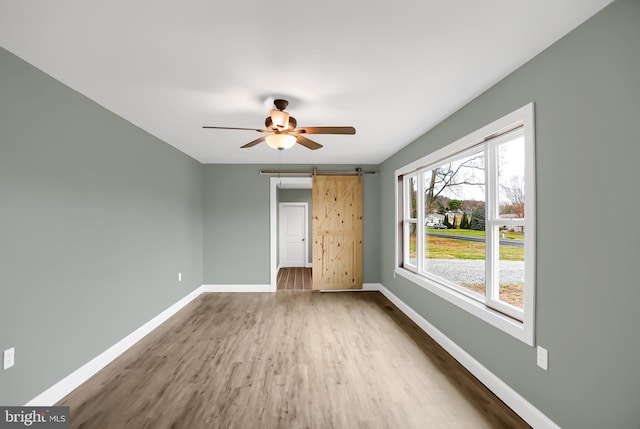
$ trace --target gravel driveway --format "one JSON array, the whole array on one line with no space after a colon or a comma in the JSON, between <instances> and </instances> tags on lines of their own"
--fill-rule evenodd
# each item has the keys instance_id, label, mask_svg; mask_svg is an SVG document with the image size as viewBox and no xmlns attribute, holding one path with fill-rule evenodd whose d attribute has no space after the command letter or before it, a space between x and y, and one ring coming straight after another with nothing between
<instances>
[{"instance_id":1,"label":"gravel driveway","mask_svg":"<svg viewBox=\"0 0 640 429\"><path fill-rule=\"evenodd\" d=\"M431 272L456 283L461 283L484 284L485 274L485 260L443 259L427 259L427 269ZM498 266L499 270L500 284L518 284L524 283L524 261L500 261Z\"/></svg>"}]
</instances>

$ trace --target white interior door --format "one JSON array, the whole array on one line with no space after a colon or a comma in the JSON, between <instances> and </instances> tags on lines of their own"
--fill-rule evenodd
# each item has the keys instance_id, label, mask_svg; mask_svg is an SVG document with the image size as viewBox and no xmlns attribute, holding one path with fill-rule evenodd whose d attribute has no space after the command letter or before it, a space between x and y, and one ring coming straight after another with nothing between
<instances>
[{"instance_id":1,"label":"white interior door","mask_svg":"<svg viewBox=\"0 0 640 429\"><path fill-rule=\"evenodd\" d=\"M280 203L279 208L279 228L280 232L279 236L280 240L279 253L279 261L281 267L305 267L307 259L307 221L308 217L307 213L308 207L307 203Z\"/></svg>"}]
</instances>

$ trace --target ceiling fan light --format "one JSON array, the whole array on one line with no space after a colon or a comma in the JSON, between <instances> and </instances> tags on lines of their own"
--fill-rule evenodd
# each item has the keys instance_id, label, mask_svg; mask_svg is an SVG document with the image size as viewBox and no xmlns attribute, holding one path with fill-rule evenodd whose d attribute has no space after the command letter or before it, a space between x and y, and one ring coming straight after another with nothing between
<instances>
[{"instance_id":1,"label":"ceiling fan light","mask_svg":"<svg viewBox=\"0 0 640 429\"><path fill-rule=\"evenodd\" d=\"M280 130L284 130L288 129L289 123L289 114L283 111L277 110L273 109L275 110L271 110L270 114L273 124L275 128Z\"/></svg>"},{"instance_id":2,"label":"ceiling fan light","mask_svg":"<svg viewBox=\"0 0 640 429\"><path fill-rule=\"evenodd\" d=\"M267 145L274 149L283 150L291 148L296 142L296 136L287 134L270 134L265 137L265 142L266 140Z\"/></svg>"}]
</instances>

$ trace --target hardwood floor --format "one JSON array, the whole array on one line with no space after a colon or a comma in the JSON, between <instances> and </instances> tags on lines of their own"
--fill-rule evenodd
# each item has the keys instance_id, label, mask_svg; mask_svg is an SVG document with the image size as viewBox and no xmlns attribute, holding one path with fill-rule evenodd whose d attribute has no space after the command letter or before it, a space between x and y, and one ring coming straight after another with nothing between
<instances>
[{"instance_id":1,"label":"hardwood floor","mask_svg":"<svg viewBox=\"0 0 640 429\"><path fill-rule=\"evenodd\" d=\"M285 290L287 291L296 290L312 290L313 286L312 273L311 268L295 267L290 268L280 268L277 277L277 291Z\"/></svg>"},{"instance_id":2,"label":"hardwood floor","mask_svg":"<svg viewBox=\"0 0 640 429\"><path fill-rule=\"evenodd\" d=\"M346 428L527 428L526 424L378 292L328 293L294 291L289 293L203 294L60 402L71 407L71 428L108 428L239 428Z\"/></svg>"}]
</instances>

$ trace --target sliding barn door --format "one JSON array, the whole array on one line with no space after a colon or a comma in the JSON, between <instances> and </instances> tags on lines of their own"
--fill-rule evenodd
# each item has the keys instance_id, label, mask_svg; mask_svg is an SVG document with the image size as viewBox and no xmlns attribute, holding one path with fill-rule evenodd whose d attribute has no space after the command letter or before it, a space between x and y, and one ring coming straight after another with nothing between
<instances>
[{"instance_id":1,"label":"sliding barn door","mask_svg":"<svg viewBox=\"0 0 640 429\"><path fill-rule=\"evenodd\" d=\"M362 289L362 178L358 176L315 176L312 189L313 247L313 289Z\"/></svg>"}]
</instances>

